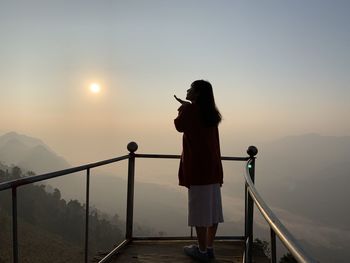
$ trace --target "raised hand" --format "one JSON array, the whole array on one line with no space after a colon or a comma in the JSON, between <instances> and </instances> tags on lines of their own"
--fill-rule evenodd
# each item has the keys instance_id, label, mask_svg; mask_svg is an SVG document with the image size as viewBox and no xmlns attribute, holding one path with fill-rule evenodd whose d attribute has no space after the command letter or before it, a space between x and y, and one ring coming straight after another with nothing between
<instances>
[{"instance_id":1,"label":"raised hand","mask_svg":"<svg viewBox=\"0 0 350 263\"><path fill-rule=\"evenodd\" d=\"M190 103L187 101L185 101L179 98L175 95L174 94L174 98L180 103L183 104Z\"/></svg>"}]
</instances>

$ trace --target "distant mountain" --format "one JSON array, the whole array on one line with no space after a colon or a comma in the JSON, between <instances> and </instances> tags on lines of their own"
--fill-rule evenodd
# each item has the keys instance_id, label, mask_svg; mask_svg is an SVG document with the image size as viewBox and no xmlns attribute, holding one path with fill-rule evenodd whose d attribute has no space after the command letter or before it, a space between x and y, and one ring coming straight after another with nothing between
<instances>
[{"instance_id":1,"label":"distant mountain","mask_svg":"<svg viewBox=\"0 0 350 263\"><path fill-rule=\"evenodd\" d=\"M308 134L297 136L289 136L260 146L259 152L257 156L256 169L256 181L259 186L273 186L273 182L290 183L289 180L295 181L297 179L302 181L307 178L326 176L337 176L338 172L329 172L331 166L340 165L336 171L340 172L345 170L340 168L350 162L350 136L339 137L331 136L323 136L316 134ZM326 170L330 173L328 175L324 174Z\"/></svg>"},{"instance_id":2,"label":"distant mountain","mask_svg":"<svg viewBox=\"0 0 350 263\"><path fill-rule=\"evenodd\" d=\"M52 150L44 142L39 139L19 134L15 132L10 132L0 136L0 162L4 164L11 165L16 165L26 170L30 170L38 174L63 169L70 167L70 164L63 158L59 156Z\"/></svg>"},{"instance_id":3,"label":"distant mountain","mask_svg":"<svg viewBox=\"0 0 350 263\"><path fill-rule=\"evenodd\" d=\"M276 178L283 178L287 177L298 178L304 178L318 173L330 166L331 166L337 163L347 163L350 159L350 136L337 137L335 136L323 136L316 134L305 134L305 135L285 137L266 144L262 145L259 150L257 165L257 169L267 170Z\"/></svg>"},{"instance_id":4,"label":"distant mountain","mask_svg":"<svg viewBox=\"0 0 350 263\"><path fill-rule=\"evenodd\" d=\"M47 147L41 140L36 138L30 137L26 135L19 134L15 132L9 132L1 136L0 137L0 147L1 147L9 141L13 139L16 139L20 141L24 144L29 147L40 145Z\"/></svg>"}]
</instances>

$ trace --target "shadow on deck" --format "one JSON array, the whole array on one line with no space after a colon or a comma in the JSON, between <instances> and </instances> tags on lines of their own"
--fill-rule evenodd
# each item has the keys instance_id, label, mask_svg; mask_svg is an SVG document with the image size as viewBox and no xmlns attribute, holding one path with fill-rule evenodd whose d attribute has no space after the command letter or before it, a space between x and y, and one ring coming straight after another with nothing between
<instances>
[{"instance_id":1,"label":"shadow on deck","mask_svg":"<svg viewBox=\"0 0 350 263\"><path fill-rule=\"evenodd\" d=\"M123 248L120 252L113 256L109 262L116 263L158 263L169 262L186 263L197 262L184 254L183 250L183 246L194 244L196 240L134 240ZM235 240L215 240L215 251L216 259L210 262L225 263L231 262L236 263L243 262L244 242ZM264 263L270 262L268 258L262 253L256 253L253 257L253 262Z\"/></svg>"}]
</instances>

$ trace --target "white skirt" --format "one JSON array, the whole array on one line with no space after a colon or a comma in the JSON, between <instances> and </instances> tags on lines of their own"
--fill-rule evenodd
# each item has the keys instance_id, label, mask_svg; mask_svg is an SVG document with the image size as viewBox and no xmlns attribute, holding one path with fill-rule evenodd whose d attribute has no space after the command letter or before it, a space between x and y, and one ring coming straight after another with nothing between
<instances>
[{"instance_id":1,"label":"white skirt","mask_svg":"<svg viewBox=\"0 0 350 263\"><path fill-rule=\"evenodd\" d=\"M189 209L188 218L188 226L199 226L208 227L213 225L224 221L223 217L220 184L211 184L207 185L191 185L188 191L188 211Z\"/></svg>"}]
</instances>

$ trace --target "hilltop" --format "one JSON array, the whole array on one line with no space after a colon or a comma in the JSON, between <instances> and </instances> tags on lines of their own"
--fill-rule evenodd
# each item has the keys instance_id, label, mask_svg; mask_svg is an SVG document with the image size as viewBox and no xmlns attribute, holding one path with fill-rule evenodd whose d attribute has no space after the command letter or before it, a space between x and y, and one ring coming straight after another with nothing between
<instances>
[{"instance_id":1,"label":"hilltop","mask_svg":"<svg viewBox=\"0 0 350 263\"><path fill-rule=\"evenodd\" d=\"M25 135L19 134L15 132L10 132L0 136L0 160L3 164L12 165L18 166L25 170L32 171L38 174L63 169L69 168L70 164L62 157L56 153L47 145L41 140L36 138Z\"/></svg>"}]
</instances>

